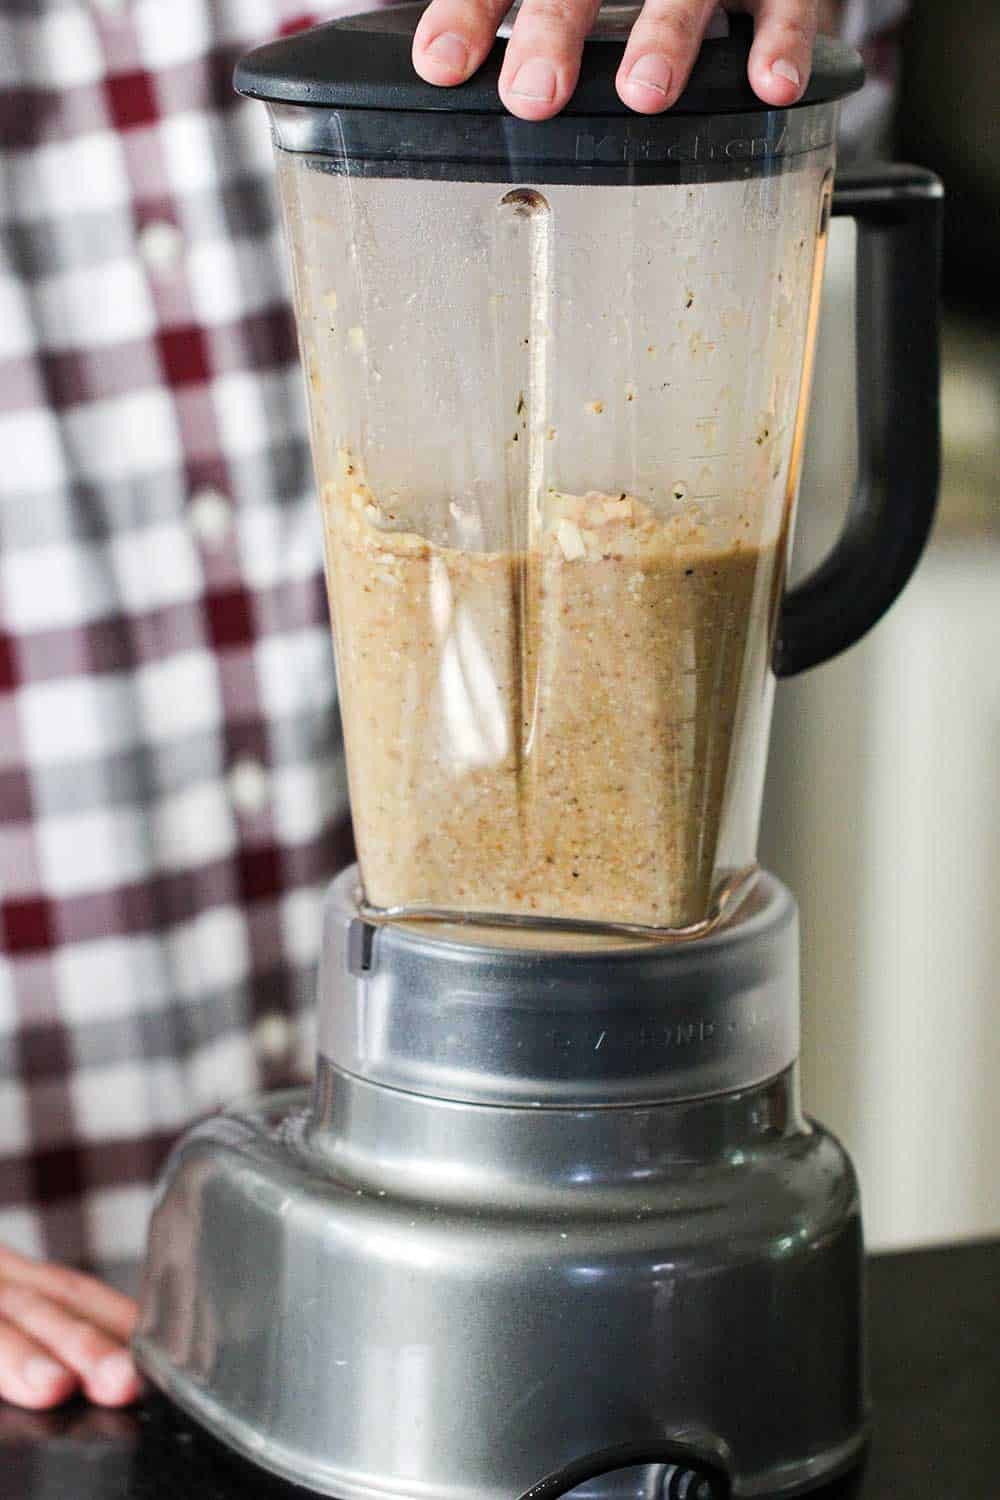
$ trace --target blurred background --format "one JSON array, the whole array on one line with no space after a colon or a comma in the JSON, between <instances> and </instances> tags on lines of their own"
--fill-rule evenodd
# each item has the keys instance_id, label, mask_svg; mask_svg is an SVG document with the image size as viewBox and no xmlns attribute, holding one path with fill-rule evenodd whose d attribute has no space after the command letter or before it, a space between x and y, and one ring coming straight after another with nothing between
<instances>
[{"instance_id":1,"label":"blurred background","mask_svg":"<svg viewBox=\"0 0 1000 1500\"><path fill-rule=\"evenodd\" d=\"M840 660L779 686L760 857L797 891L802 915L805 1104L846 1141L860 1172L868 1243L882 1249L1000 1231L1000 587L1000 213L999 6L995 0L967 0L959 7L919 0L903 34L901 90L890 132L893 155L936 169L946 184L943 381L943 479L936 535L912 583L881 626ZM839 527L854 474L853 228L834 220L793 572L798 577L819 561Z\"/></svg>"}]
</instances>

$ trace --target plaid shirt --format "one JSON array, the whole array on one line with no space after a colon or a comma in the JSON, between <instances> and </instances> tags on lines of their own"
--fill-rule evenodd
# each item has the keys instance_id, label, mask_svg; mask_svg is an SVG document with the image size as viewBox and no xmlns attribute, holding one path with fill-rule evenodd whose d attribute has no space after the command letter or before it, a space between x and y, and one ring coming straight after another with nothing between
<instances>
[{"instance_id":1,"label":"plaid shirt","mask_svg":"<svg viewBox=\"0 0 1000 1500\"><path fill-rule=\"evenodd\" d=\"M21 1250L99 1267L140 1255L152 1179L177 1132L236 1093L285 1083L308 1069L312 983L324 884L350 856L347 801L322 574L322 546L264 109L232 94L232 63L247 47L311 19L291 0L3 0L0 24L0 1240Z\"/></svg>"},{"instance_id":2,"label":"plaid shirt","mask_svg":"<svg viewBox=\"0 0 1000 1500\"><path fill-rule=\"evenodd\" d=\"M231 93L231 65L244 48L309 20L295 0L0 0L0 1240L26 1251L106 1270L140 1255L153 1177L178 1131L238 1092L278 1085L305 1071L322 887L350 854L345 785L301 381L296 358L264 110ZM861 0L848 0L856 34Z\"/></svg>"}]
</instances>

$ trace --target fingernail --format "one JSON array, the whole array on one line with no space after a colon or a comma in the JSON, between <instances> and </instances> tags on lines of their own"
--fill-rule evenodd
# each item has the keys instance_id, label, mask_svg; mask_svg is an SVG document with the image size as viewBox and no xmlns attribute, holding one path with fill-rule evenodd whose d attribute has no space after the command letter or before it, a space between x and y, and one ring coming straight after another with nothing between
<instances>
[{"instance_id":1,"label":"fingernail","mask_svg":"<svg viewBox=\"0 0 1000 1500\"><path fill-rule=\"evenodd\" d=\"M50 1390L52 1386L63 1380L67 1373L65 1367L44 1356L32 1356L23 1365L23 1375L26 1382L33 1389L41 1393Z\"/></svg>"},{"instance_id":2,"label":"fingernail","mask_svg":"<svg viewBox=\"0 0 1000 1500\"><path fill-rule=\"evenodd\" d=\"M794 64L784 59L780 59L771 64L771 73L789 82L796 88L800 86L800 73Z\"/></svg>"},{"instance_id":3,"label":"fingernail","mask_svg":"<svg viewBox=\"0 0 1000 1500\"><path fill-rule=\"evenodd\" d=\"M671 65L665 56L655 54L649 54L640 58L631 68L626 81L629 86L637 86L651 91L662 97L668 96L672 73Z\"/></svg>"},{"instance_id":4,"label":"fingernail","mask_svg":"<svg viewBox=\"0 0 1000 1500\"><path fill-rule=\"evenodd\" d=\"M425 49L426 53L437 61L463 73L468 68L469 52L467 44L461 37L453 33L441 33Z\"/></svg>"},{"instance_id":5,"label":"fingernail","mask_svg":"<svg viewBox=\"0 0 1000 1500\"><path fill-rule=\"evenodd\" d=\"M130 1354L125 1351L119 1351L104 1357L95 1368L94 1379L104 1390L120 1389L132 1383L137 1377L136 1367Z\"/></svg>"},{"instance_id":6,"label":"fingernail","mask_svg":"<svg viewBox=\"0 0 1000 1500\"><path fill-rule=\"evenodd\" d=\"M552 64L543 59L537 58L525 62L518 70L511 86L511 93L519 97L547 103L553 100L556 89L556 74Z\"/></svg>"}]
</instances>

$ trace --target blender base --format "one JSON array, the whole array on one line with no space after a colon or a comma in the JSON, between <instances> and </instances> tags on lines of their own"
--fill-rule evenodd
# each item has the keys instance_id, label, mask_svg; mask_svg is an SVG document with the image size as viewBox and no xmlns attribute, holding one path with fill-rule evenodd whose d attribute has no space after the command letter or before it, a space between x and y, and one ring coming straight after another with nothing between
<instances>
[{"instance_id":1,"label":"blender base","mask_svg":"<svg viewBox=\"0 0 1000 1500\"><path fill-rule=\"evenodd\" d=\"M210 1432L267 1470L340 1500L514 1500L542 1478L599 1449L669 1440L685 1444L695 1475L723 1470L733 1497L793 1496L819 1489L861 1458L867 1434L862 1329L862 1243L855 1177L841 1146L799 1113L793 1031L779 1024L795 988L795 907L778 883L765 879L754 909L697 950L625 949L613 959L631 998L595 989L594 957L559 954L566 983L551 990L564 1015L556 1049L514 1045L510 1088L549 1065L564 1075L534 1100L507 1104L497 1013L467 971L487 950L404 932L351 933L344 887L330 894L324 975L339 962L336 941L362 959L339 986L340 1008L352 1021L353 1072L321 1054L315 1091L272 1096L225 1112L188 1133L167 1165L152 1223L135 1352L146 1375ZM699 995L703 1018L653 1086L631 1047L608 1047L602 1099L592 1075L575 1104L560 1093L587 1070L570 1045L587 1006L608 1035L603 1005L627 1008L649 1051L663 1036L663 1016L684 1013L688 978ZM411 965L406 986L381 982L400 972L400 951L458 947L438 956L437 1013L452 1039L419 1067L440 1070L433 1093L388 1086L380 1077L414 1058L413 1010L432 997ZM683 1098L682 1074L733 1066L720 1040L727 1004L743 1005L757 1040L739 1054L784 1062L780 1070L720 1092ZM660 1462L609 1473L576 1491L601 1500L701 1500L711 1492ZM473 1005L492 1064L486 1071L462 1024L463 1007ZM655 1001L661 1031L655 1035L638 1013ZM510 1023L514 1032L539 1020L534 1005ZM524 962L534 971L555 961L538 952ZM479 1088L496 1099L459 1099Z\"/></svg>"}]
</instances>

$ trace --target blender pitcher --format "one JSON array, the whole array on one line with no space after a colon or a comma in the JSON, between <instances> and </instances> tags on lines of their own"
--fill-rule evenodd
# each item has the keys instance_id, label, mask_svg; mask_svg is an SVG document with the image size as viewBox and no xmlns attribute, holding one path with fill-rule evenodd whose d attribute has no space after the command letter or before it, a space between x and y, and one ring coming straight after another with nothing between
<instances>
[{"instance_id":1,"label":"blender pitcher","mask_svg":"<svg viewBox=\"0 0 1000 1500\"><path fill-rule=\"evenodd\" d=\"M753 874L774 678L823 661L864 634L905 584L928 533L937 485L936 243L939 187L927 173L883 167L834 187L837 104L863 77L855 52L821 38L805 98L789 111L763 105L745 80L751 30L733 18L728 36L706 42L682 99L664 116L631 115L613 92L615 68L634 10L605 11L586 45L580 83L564 114L541 124L508 117L495 92L503 41L477 76L457 90L436 90L412 73L409 50L421 7L410 5L335 22L257 50L238 67L238 88L269 103L287 231L318 481L355 835L368 913L698 935L727 911ZM859 221L859 485L842 538L818 574L790 592L784 581L801 461L829 213L849 212Z\"/></svg>"}]
</instances>

